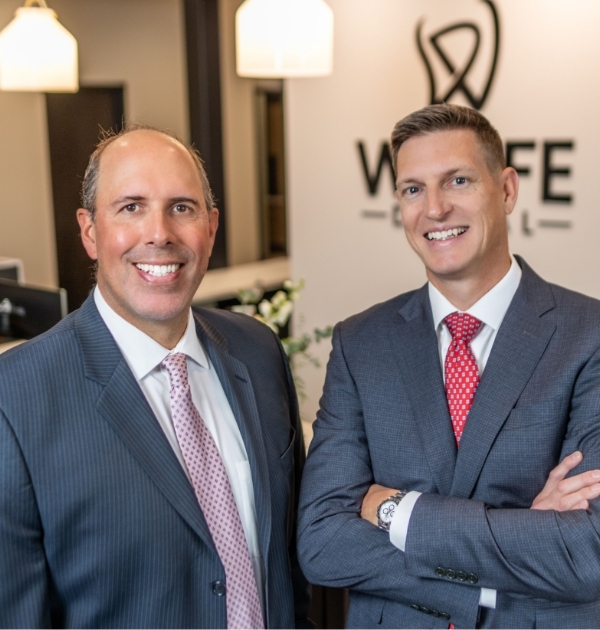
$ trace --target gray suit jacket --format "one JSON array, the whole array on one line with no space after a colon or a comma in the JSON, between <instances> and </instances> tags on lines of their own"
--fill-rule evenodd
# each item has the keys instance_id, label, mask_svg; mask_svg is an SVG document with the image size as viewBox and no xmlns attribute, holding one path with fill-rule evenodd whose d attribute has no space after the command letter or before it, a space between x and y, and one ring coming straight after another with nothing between
<instances>
[{"instance_id":1,"label":"gray suit jacket","mask_svg":"<svg viewBox=\"0 0 600 630\"><path fill-rule=\"evenodd\" d=\"M600 302L542 281L522 260L523 278L499 331L479 386L459 450L454 443L427 288L407 293L342 322L336 327L324 392L305 471L300 499L299 548L300 562L310 582L350 588L351 599L348 622L349 627L447 628L449 621L457 627L600 628L600 501L594 501L589 511L553 512L528 509L559 459L579 448L586 457L573 474L600 467ZM412 514L404 553L393 547L387 534L358 517L362 499L371 483L423 492ZM480 586L499 590L496 610L478 608Z\"/></svg>"},{"instance_id":2,"label":"gray suit jacket","mask_svg":"<svg viewBox=\"0 0 600 630\"><path fill-rule=\"evenodd\" d=\"M226 627L226 598L214 583L224 580L224 572L193 490L143 394L91 299L49 332L0 357L0 627L191 628ZM281 346L270 330L247 316L201 309L196 315L197 333L219 376L238 423L248 453L255 493L259 537L266 579L266 620L269 627L294 627L296 617L306 617L307 585L297 566L294 539L297 493L304 456L294 388Z\"/></svg>"}]
</instances>

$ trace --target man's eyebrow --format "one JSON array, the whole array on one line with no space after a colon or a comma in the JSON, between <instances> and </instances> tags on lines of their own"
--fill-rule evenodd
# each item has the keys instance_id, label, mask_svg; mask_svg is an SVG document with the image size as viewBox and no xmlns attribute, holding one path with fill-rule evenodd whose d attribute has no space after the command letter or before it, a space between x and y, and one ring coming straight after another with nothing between
<instances>
[{"instance_id":1,"label":"man's eyebrow","mask_svg":"<svg viewBox=\"0 0 600 630\"><path fill-rule=\"evenodd\" d=\"M199 203L198 199L187 197L175 197L170 199L171 204L172 203L187 203L195 205L199 205Z\"/></svg>"},{"instance_id":2,"label":"man's eyebrow","mask_svg":"<svg viewBox=\"0 0 600 630\"><path fill-rule=\"evenodd\" d=\"M142 201L146 198L141 195L125 195L120 197L113 201L111 205L114 206L119 205L126 202L137 202Z\"/></svg>"}]
</instances>

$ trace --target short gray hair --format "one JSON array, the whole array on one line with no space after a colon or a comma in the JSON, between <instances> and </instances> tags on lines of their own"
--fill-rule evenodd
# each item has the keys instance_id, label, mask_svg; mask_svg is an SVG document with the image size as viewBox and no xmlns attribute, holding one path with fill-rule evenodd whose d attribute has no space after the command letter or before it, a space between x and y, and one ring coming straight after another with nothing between
<instances>
[{"instance_id":1,"label":"short gray hair","mask_svg":"<svg viewBox=\"0 0 600 630\"><path fill-rule=\"evenodd\" d=\"M82 181L81 199L82 207L88 210L94 222L96 211L97 188L101 157L105 149L116 140L132 132L142 130L154 131L165 135L175 140L187 150L193 160L199 174L204 193L204 200L208 211L215 206L215 200L206 173L202 159L195 148L182 142L173 132L148 125L131 123L118 132L112 130L102 131L99 142L91 156Z\"/></svg>"}]
</instances>

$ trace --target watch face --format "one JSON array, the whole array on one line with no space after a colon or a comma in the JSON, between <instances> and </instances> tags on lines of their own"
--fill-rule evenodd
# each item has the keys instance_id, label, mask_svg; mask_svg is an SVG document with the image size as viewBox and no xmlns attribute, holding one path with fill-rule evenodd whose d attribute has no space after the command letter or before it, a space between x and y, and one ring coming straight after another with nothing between
<instances>
[{"instance_id":1,"label":"watch face","mask_svg":"<svg viewBox=\"0 0 600 630\"><path fill-rule=\"evenodd\" d=\"M381 504L378 515L381 521L385 523L391 523L393 516L397 506L396 502L392 500L388 500Z\"/></svg>"}]
</instances>

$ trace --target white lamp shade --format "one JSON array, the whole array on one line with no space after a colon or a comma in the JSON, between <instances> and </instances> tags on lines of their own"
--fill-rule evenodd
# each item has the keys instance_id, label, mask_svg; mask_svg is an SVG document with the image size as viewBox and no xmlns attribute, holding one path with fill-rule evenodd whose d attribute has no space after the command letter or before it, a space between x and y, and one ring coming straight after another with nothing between
<instances>
[{"instance_id":1,"label":"white lamp shade","mask_svg":"<svg viewBox=\"0 0 600 630\"><path fill-rule=\"evenodd\" d=\"M15 17L0 33L0 89L10 91L74 92L78 90L77 41L58 21L55 13L51 9L39 7L24 7L17 9Z\"/></svg>"},{"instance_id":2,"label":"white lamp shade","mask_svg":"<svg viewBox=\"0 0 600 630\"><path fill-rule=\"evenodd\" d=\"M333 11L323 0L246 0L238 9L236 15L236 38L237 72L240 77L266 77L270 78L323 76L331 74L333 63Z\"/></svg>"}]
</instances>

